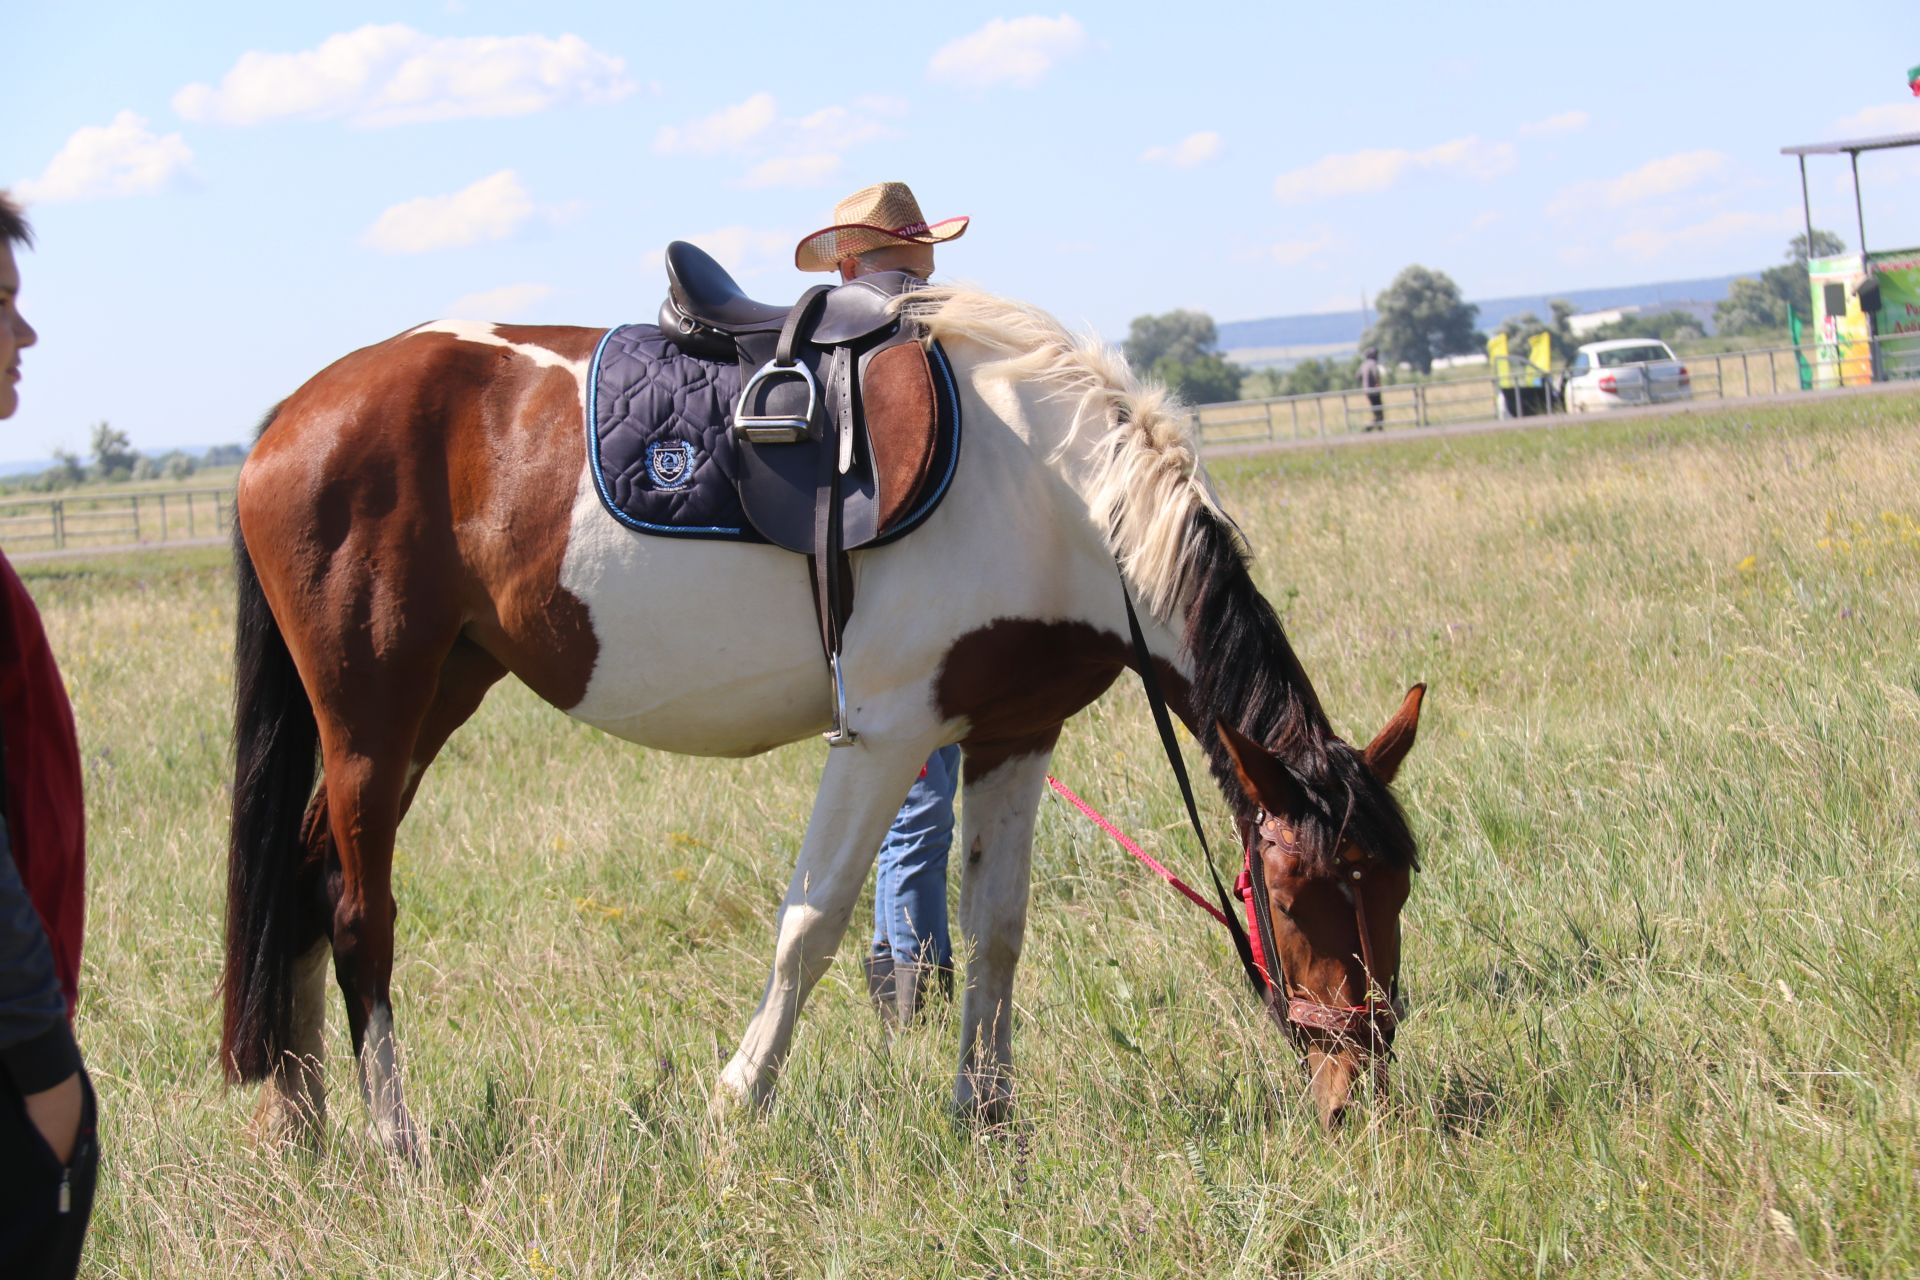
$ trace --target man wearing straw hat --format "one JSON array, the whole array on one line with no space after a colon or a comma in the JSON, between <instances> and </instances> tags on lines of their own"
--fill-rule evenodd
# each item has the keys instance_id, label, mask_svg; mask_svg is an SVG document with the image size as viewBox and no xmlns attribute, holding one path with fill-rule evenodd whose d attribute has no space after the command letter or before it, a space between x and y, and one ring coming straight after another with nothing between
<instances>
[{"instance_id":1,"label":"man wearing straw hat","mask_svg":"<svg viewBox=\"0 0 1920 1280\"><path fill-rule=\"evenodd\" d=\"M883 841L876 864L874 940L865 964L869 990L884 1023L901 1026L913 1018L931 975L950 993L952 980L952 953L948 924L946 873L954 826L954 799L959 780L960 749L954 744L937 750L926 764ZM795 250L795 266L803 272L838 272L845 282L873 272L901 271L926 281L934 269L934 247L963 235L970 220L964 216L929 225L908 185L884 181L852 194L835 207L834 224L804 237Z\"/></svg>"}]
</instances>

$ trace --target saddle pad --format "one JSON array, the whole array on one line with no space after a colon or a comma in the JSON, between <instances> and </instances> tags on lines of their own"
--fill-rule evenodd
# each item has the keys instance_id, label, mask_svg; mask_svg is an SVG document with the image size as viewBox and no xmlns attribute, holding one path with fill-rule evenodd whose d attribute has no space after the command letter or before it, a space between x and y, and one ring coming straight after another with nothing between
<instances>
[{"instance_id":1,"label":"saddle pad","mask_svg":"<svg viewBox=\"0 0 1920 1280\"><path fill-rule=\"evenodd\" d=\"M629 527L657 535L762 542L766 540L748 523L736 489L737 468L730 427L731 411L743 379L739 365L689 355L666 339L656 325L636 324L613 328L602 337L589 366L587 420L590 467L601 499L613 517Z\"/></svg>"},{"instance_id":2,"label":"saddle pad","mask_svg":"<svg viewBox=\"0 0 1920 1280\"><path fill-rule=\"evenodd\" d=\"M623 525L649 534L749 542L771 542L749 519L739 496L741 453L729 426L743 377L739 364L687 354L652 325L636 324L609 329L597 346L587 374L586 428L589 468L603 505ZM944 355L935 344L925 360L895 358L863 379L874 458L861 457L857 468L870 478L848 477L849 489L873 494L872 470L879 472L883 502L875 546L899 538L923 522L943 498L957 468L960 429L958 395Z\"/></svg>"}]
</instances>

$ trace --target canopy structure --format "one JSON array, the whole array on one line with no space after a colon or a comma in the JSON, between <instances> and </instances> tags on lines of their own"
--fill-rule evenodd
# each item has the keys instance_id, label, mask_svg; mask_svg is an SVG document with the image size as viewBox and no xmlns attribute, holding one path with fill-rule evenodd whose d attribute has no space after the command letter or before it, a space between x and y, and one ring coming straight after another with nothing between
<instances>
[{"instance_id":1,"label":"canopy structure","mask_svg":"<svg viewBox=\"0 0 1920 1280\"><path fill-rule=\"evenodd\" d=\"M1803 208L1809 252L1813 242L1806 162L1808 155L1848 155L1851 164L1860 252L1864 255L1867 251L1859 179L1858 158L1861 152L1920 146L1920 133L1906 133L1875 138L1786 146L1781 149L1781 154L1797 156L1802 184Z\"/></svg>"}]
</instances>

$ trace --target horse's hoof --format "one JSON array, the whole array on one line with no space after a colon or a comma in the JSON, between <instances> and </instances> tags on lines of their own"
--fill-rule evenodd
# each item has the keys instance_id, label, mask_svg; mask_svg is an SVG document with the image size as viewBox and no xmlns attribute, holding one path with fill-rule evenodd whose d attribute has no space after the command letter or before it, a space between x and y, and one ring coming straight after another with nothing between
<instances>
[{"instance_id":1,"label":"horse's hoof","mask_svg":"<svg viewBox=\"0 0 1920 1280\"><path fill-rule=\"evenodd\" d=\"M426 1146L424 1137L417 1128L406 1110L402 1107L391 1117L374 1123L374 1136L383 1149L400 1162L418 1168L425 1162Z\"/></svg>"},{"instance_id":2,"label":"horse's hoof","mask_svg":"<svg viewBox=\"0 0 1920 1280\"><path fill-rule=\"evenodd\" d=\"M1006 1123L1012 1116L1012 1090L1010 1082L1002 1080L973 1080L964 1078L955 1088L954 1111L957 1118L975 1127L989 1128Z\"/></svg>"},{"instance_id":3,"label":"horse's hoof","mask_svg":"<svg viewBox=\"0 0 1920 1280\"><path fill-rule=\"evenodd\" d=\"M326 1128L324 1088L308 1093L287 1090L275 1081L269 1081L262 1090L247 1131L253 1140L263 1145L318 1151L324 1143Z\"/></svg>"}]
</instances>

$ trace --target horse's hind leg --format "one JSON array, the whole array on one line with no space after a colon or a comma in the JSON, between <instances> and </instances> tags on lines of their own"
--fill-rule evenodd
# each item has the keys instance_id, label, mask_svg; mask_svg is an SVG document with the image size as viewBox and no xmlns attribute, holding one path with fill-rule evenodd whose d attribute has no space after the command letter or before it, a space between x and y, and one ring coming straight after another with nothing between
<instances>
[{"instance_id":1,"label":"horse's hind leg","mask_svg":"<svg viewBox=\"0 0 1920 1280\"><path fill-rule=\"evenodd\" d=\"M315 701L322 742L325 804L331 836L332 941L335 975L342 993L362 1090L377 1136L394 1153L410 1159L420 1155L420 1137L405 1103L391 1000L395 906L392 894L392 861L396 830L422 770L455 727L469 715L501 670L491 658L464 641L361 668Z\"/></svg>"},{"instance_id":2,"label":"horse's hind leg","mask_svg":"<svg viewBox=\"0 0 1920 1280\"><path fill-rule=\"evenodd\" d=\"M328 960L332 954L333 923L343 897L344 877L332 830L327 801L328 789L323 783L307 812L304 842L308 852L302 880L312 882L315 944L295 962L290 1052L287 1065L274 1074L271 1087L263 1093L261 1120L278 1132L316 1136L323 1130L325 1107L323 1069ZM415 737L399 812L402 819L410 806L423 774L454 731L467 720L505 669L471 642L458 641L442 665L434 698ZM360 1063L361 1082L372 1111L376 1084L397 1100L402 1094L398 1081L369 1076L365 1056ZM359 983L335 965L352 1023L355 1010L365 1005ZM363 1042L356 1036L357 1054ZM385 1063L395 1062L390 1052Z\"/></svg>"},{"instance_id":3,"label":"horse's hind leg","mask_svg":"<svg viewBox=\"0 0 1920 1280\"><path fill-rule=\"evenodd\" d=\"M1011 1032L1013 979L1022 947L1029 896L1032 837L1054 736L1034 741L1031 751L989 765L984 775L977 772L981 756L969 751L962 800L962 880L958 915L966 956L959 1069L954 1094L956 1111L994 1122L1004 1119L1012 1099Z\"/></svg>"},{"instance_id":4,"label":"horse's hind leg","mask_svg":"<svg viewBox=\"0 0 1920 1280\"><path fill-rule=\"evenodd\" d=\"M326 1100L324 1081L324 1025L332 907L327 888L331 842L322 787L311 800L304 823L302 843L306 853L300 873L301 899L309 905L307 930L314 941L294 962L291 1015L286 1053L262 1092L256 1121L260 1131L282 1138L316 1142L324 1131Z\"/></svg>"}]
</instances>

